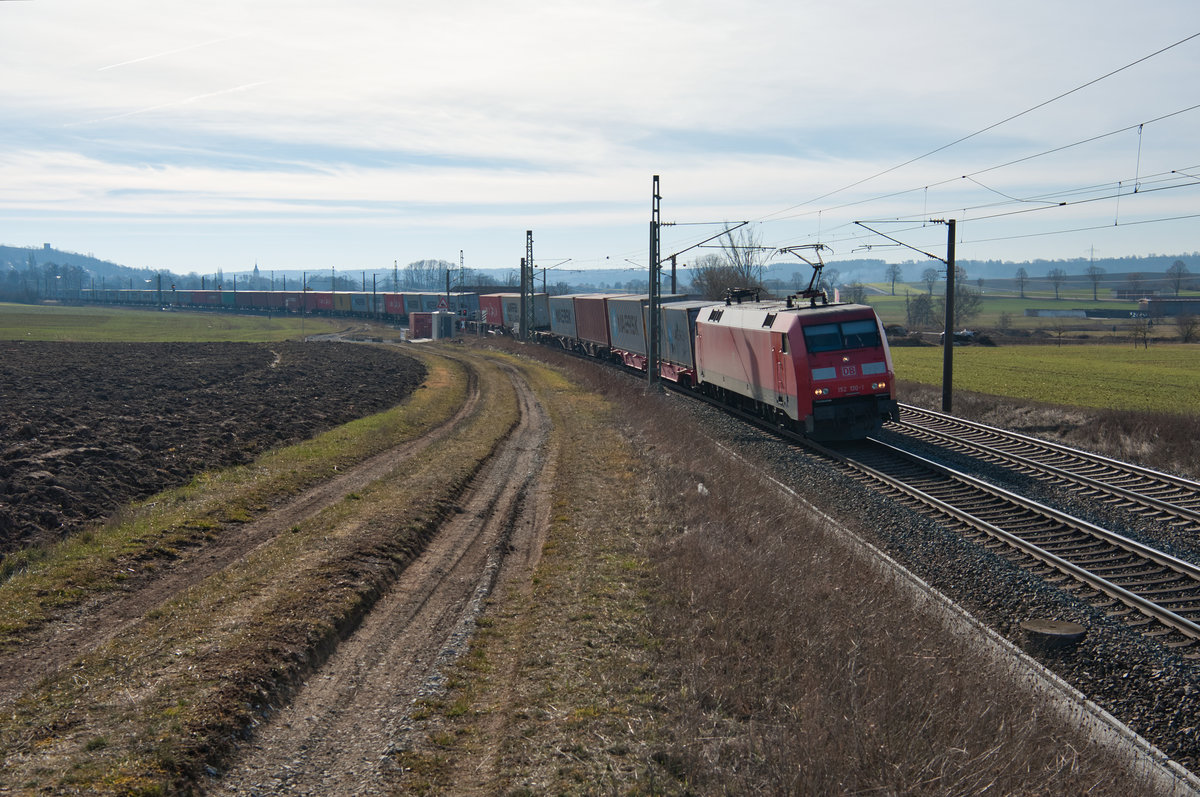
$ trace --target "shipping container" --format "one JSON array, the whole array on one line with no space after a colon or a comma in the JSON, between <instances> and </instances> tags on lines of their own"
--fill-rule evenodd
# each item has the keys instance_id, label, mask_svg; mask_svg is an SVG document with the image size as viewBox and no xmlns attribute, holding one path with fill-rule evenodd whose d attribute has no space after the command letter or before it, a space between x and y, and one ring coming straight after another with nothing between
<instances>
[{"instance_id":1,"label":"shipping container","mask_svg":"<svg viewBox=\"0 0 1200 797\"><path fill-rule=\"evenodd\" d=\"M630 294L592 294L577 296L575 302L577 333L579 340L592 345L588 349L594 354L599 349L607 349L612 345L609 330L609 319L607 305L609 299L622 297Z\"/></svg>"},{"instance_id":2,"label":"shipping container","mask_svg":"<svg viewBox=\"0 0 1200 797\"><path fill-rule=\"evenodd\" d=\"M649 295L635 295L610 298L607 303L611 344L612 348L644 359L648 354L647 347L648 312ZM686 295L670 294L660 297L661 304L673 303L686 300ZM635 365L631 361L626 364ZM639 367L644 367L644 362Z\"/></svg>"},{"instance_id":3,"label":"shipping container","mask_svg":"<svg viewBox=\"0 0 1200 797\"><path fill-rule=\"evenodd\" d=\"M478 294L472 293L463 293L459 292L450 294L449 309L453 312L457 313L469 319L473 320L477 319L479 310L479 299Z\"/></svg>"},{"instance_id":4,"label":"shipping container","mask_svg":"<svg viewBox=\"0 0 1200 797\"><path fill-rule=\"evenodd\" d=\"M310 308L317 312L333 312L334 308L334 294L330 292L309 291L309 296Z\"/></svg>"},{"instance_id":5,"label":"shipping container","mask_svg":"<svg viewBox=\"0 0 1200 797\"><path fill-rule=\"evenodd\" d=\"M549 297L550 329L553 334L574 341L577 336L577 327L575 319L575 294Z\"/></svg>"},{"instance_id":6,"label":"shipping container","mask_svg":"<svg viewBox=\"0 0 1200 797\"><path fill-rule=\"evenodd\" d=\"M501 293L504 325L510 329L519 330L521 297L520 293ZM544 293L535 293L532 297L533 309L532 320L534 329L545 329L549 327L549 308L548 295Z\"/></svg>"},{"instance_id":7,"label":"shipping container","mask_svg":"<svg viewBox=\"0 0 1200 797\"><path fill-rule=\"evenodd\" d=\"M661 314L660 335L660 373L664 378L678 382L683 381L690 384L695 383L695 338L696 320L702 309L720 304L710 300L693 300L662 304L660 310Z\"/></svg>"},{"instance_id":8,"label":"shipping container","mask_svg":"<svg viewBox=\"0 0 1200 797\"><path fill-rule=\"evenodd\" d=\"M407 315L404 306L404 299L402 294L398 293L386 293L384 296L384 310L389 316L402 317Z\"/></svg>"},{"instance_id":9,"label":"shipping container","mask_svg":"<svg viewBox=\"0 0 1200 797\"><path fill-rule=\"evenodd\" d=\"M503 326L503 294L487 294L479 296L479 321L488 326Z\"/></svg>"}]
</instances>

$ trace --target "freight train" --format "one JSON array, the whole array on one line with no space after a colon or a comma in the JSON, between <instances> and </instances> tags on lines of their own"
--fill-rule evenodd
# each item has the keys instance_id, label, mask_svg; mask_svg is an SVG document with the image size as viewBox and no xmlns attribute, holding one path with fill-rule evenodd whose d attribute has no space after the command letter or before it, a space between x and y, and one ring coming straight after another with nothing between
<instances>
[{"instance_id":1,"label":"freight train","mask_svg":"<svg viewBox=\"0 0 1200 797\"><path fill-rule=\"evenodd\" d=\"M660 373L663 379L750 412L819 441L859 439L878 430L884 420L898 420L898 405L893 396L894 372L886 337L875 311L868 305L831 303L811 288L782 300L759 301L744 292L734 292L723 302L695 301L681 295L662 296L659 320ZM358 316L405 322L427 312L448 311L476 329L513 330L518 326L520 294L326 292L105 290L81 293L85 302ZM586 294L551 297L534 293L532 337L551 345L644 371L648 368L649 297L624 294Z\"/></svg>"},{"instance_id":2,"label":"freight train","mask_svg":"<svg viewBox=\"0 0 1200 797\"><path fill-rule=\"evenodd\" d=\"M867 305L820 303L802 295L771 301L745 301L746 296L732 295L724 302L690 301L681 296L662 297L659 328L660 373L663 378L820 441L858 439L879 430L884 420L898 420L898 405L893 396L894 374L888 342L875 311ZM576 352L609 359L644 372L648 366L648 296L586 294L549 298L550 328L538 337Z\"/></svg>"}]
</instances>

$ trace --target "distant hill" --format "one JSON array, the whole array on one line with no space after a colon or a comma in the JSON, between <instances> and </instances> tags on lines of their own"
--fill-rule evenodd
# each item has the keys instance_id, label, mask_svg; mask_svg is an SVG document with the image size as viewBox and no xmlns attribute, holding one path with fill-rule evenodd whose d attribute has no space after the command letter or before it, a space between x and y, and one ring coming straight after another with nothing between
<instances>
[{"instance_id":1,"label":"distant hill","mask_svg":"<svg viewBox=\"0 0 1200 797\"><path fill-rule=\"evenodd\" d=\"M88 255L55 249L47 244L40 248L15 247L0 245L0 276L10 271L27 272L31 263L40 271L49 265L64 268L68 266L86 271L90 278L94 278L98 285L102 280L113 286L128 286L130 280L143 282L159 272L148 269L135 269Z\"/></svg>"},{"instance_id":2,"label":"distant hill","mask_svg":"<svg viewBox=\"0 0 1200 797\"><path fill-rule=\"evenodd\" d=\"M1176 260L1184 261L1194 282L1200 278L1200 252L1176 255L1150 255L1137 257L1058 260L1035 260L1026 262L961 260L957 263L972 281L983 279L996 285L1013 281L1018 269L1025 268L1031 288L1045 280L1052 269L1065 271L1069 284L1087 280L1087 269L1094 264L1105 271L1101 289L1120 286L1129 274L1139 274L1146 284L1157 283ZM0 245L0 279L28 273L31 260L38 273L70 273L72 283L91 283L113 287L141 287L161 272L150 269L135 269L95 257L50 247L28 248ZM544 283L551 292L598 290L603 291L645 291L646 272L634 269L562 270L537 271L535 282L539 291ZM880 259L850 259L829 261L826 274L836 270L838 284L886 282L887 262ZM801 261L771 263L765 268L764 281L774 289L806 286L812 269ZM226 281L258 288L268 287L270 277L276 286L299 283L301 270L263 272L261 280L251 280L247 270L227 270L208 282ZM338 269L339 290L354 290L360 279L369 286L372 272L386 280L389 269L367 270L362 277L353 268ZM943 267L939 261L926 259L901 262L901 282L918 283L926 269ZM472 269L472 276L495 282L495 291L515 282L516 269ZM163 277L184 287L201 287L199 274L179 275L162 270ZM316 286L331 281L323 272L308 270L310 284ZM685 292L690 279L687 268L679 268L678 291ZM670 266L665 263L663 273L669 290ZM437 285L430 288L441 289L444 269Z\"/></svg>"}]
</instances>

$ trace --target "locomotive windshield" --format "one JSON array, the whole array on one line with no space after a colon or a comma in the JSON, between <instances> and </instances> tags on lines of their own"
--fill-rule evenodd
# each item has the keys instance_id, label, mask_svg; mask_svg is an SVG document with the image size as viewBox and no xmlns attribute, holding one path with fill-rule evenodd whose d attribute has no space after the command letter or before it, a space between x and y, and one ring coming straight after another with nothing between
<instances>
[{"instance_id":1,"label":"locomotive windshield","mask_svg":"<svg viewBox=\"0 0 1200 797\"><path fill-rule=\"evenodd\" d=\"M851 321L813 325L803 328L806 347L810 353L814 353L881 346L878 327L873 319L864 319Z\"/></svg>"}]
</instances>

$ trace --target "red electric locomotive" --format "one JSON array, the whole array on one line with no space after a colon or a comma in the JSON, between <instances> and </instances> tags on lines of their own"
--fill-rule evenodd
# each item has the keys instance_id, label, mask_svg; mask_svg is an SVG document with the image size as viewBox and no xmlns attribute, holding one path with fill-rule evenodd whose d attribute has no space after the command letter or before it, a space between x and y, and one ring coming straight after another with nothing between
<instances>
[{"instance_id":1,"label":"red electric locomotive","mask_svg":"<svg viewBox=\"0 0 1200 797\"><path fill-rule=\"evenodd\" d=\"M729 303L700 310L696 323L696 362L698 386L704 392L757 413L819 441L857 439L877 431L885 419L898 419L898 406L892 394L894 373L886 337L874 310L867 305L802 303L783 301Z\"/></svg>"}]
</instances>

